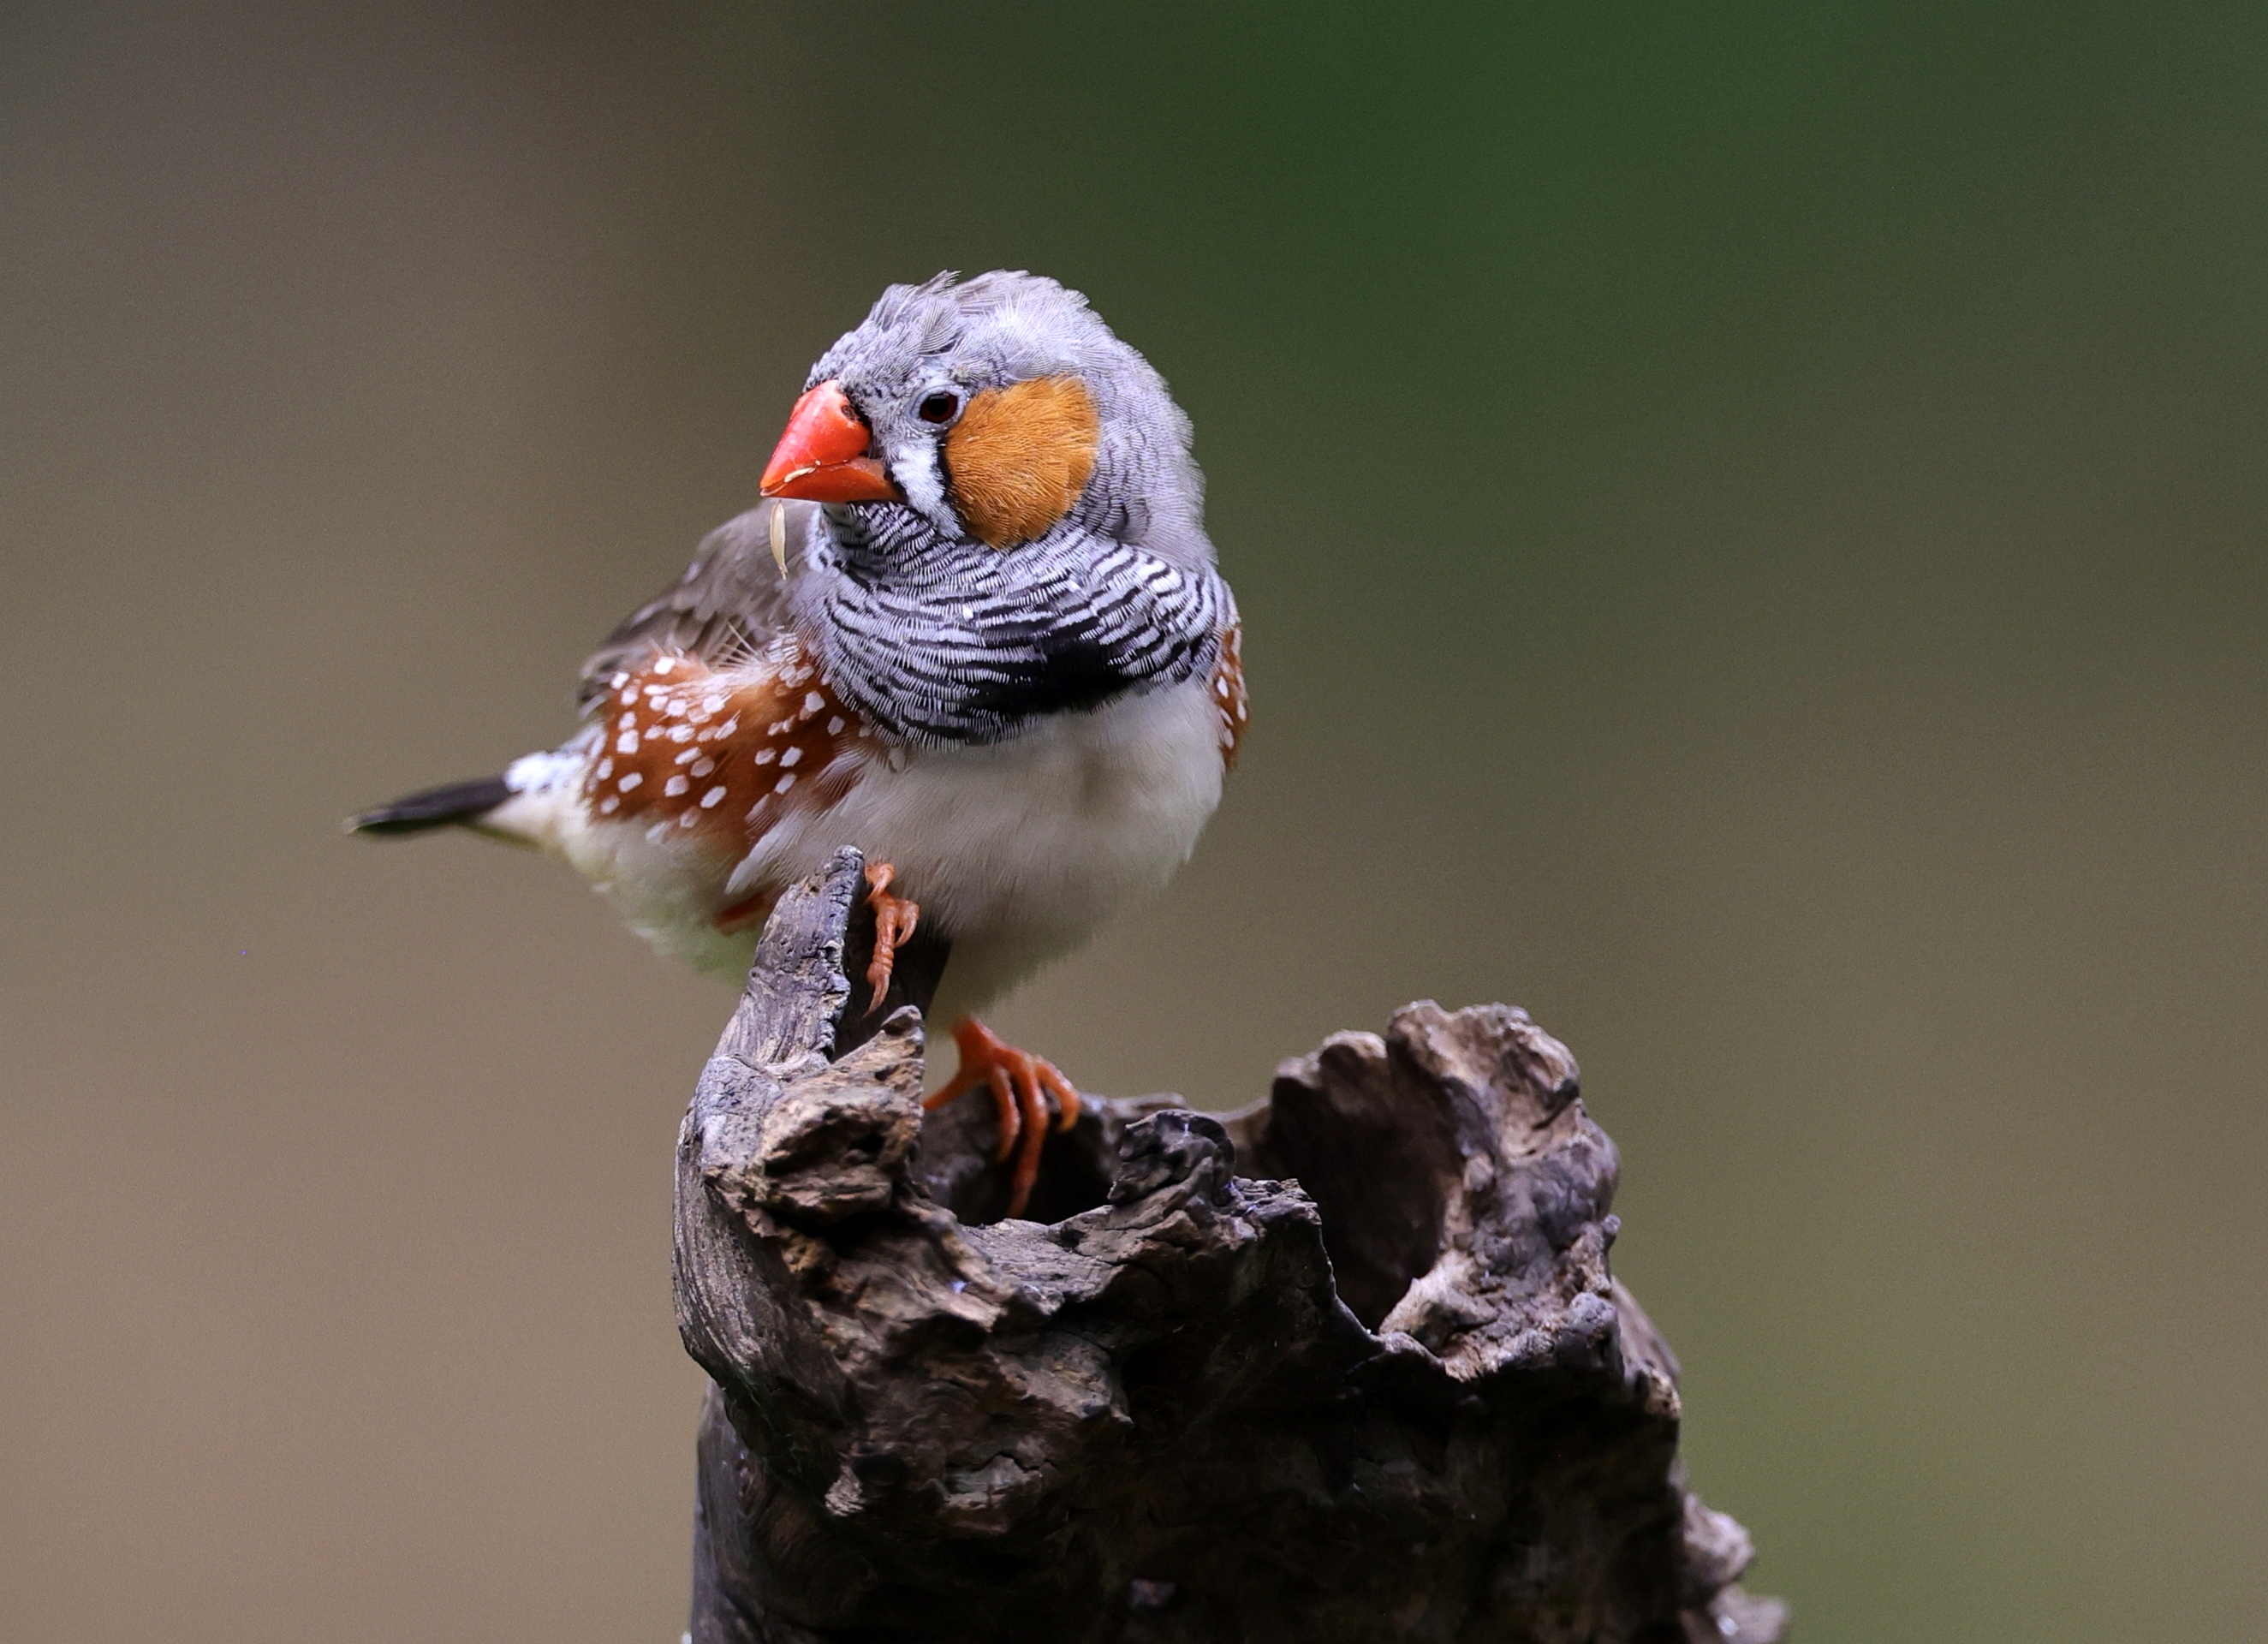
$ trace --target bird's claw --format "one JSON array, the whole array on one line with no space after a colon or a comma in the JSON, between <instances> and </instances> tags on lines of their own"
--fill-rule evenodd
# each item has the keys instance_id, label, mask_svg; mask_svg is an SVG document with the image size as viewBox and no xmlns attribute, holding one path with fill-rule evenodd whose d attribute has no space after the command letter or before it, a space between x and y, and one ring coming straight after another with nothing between
<instances>
[{"instance_id":1,"label":"bird's claw","mask_svg":"<svg viewBox=\"0 0 2268 1644\"><path fill-rule=\"evenodd\" d=\"M912 937L918 925L919 907L914 901L891 895L888 888L894 879L894 867L888 863L869 865L864 873L868 889L867 899L875 914L876 928L872 957L867 970L871 1014L880 1011L893 975L896 948Z\"/></svg>"},{"instance_id":2,"label":"bird's claw","mask_svg":"<svg viewBox=\"0 0 2268 1644\"><path fill-rule=\"evenodd\" d=\"M993 1095L998 1118L997 1162L1015 1155L1007 1216L1021 1214L1038 1174L1042 1151L1049 1128L1048 1097L1055 1098L1057 1130L1070 1130L1081 1110L1078 1090L1060 1071L1045 1059L1007 1044L973 1018L965 1018L952 1028L961 1062L953 1080L924 1101L924 1108L935 1110L984 1084Z\"/></svg>"}]
</instances>

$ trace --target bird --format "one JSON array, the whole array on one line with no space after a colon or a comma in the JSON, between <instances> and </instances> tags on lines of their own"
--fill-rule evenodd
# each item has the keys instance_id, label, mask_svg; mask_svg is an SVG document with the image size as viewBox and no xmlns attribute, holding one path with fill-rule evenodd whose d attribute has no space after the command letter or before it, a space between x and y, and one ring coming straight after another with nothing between
<instances>
[{"instance_id":1,"label":"bird","mask_svg":"<svg viewBox=\"0 0 2268 1644\"><path fill-rule=\"evenodd\" d=\"M578 727L561 747L517 758L499 775L418 791L350 819L350 831L383 837L454 827L541 849L578 871L658 952L737 984L777 897L849 845L862 851L877 929L869 992L882 999L898 947L924 922L951 943L931 1016L950 1023L960 1066L926 1106L990 1092L1012 1217L1026 1207L1049 1126L1067 1129L1080 1110L1077 1087L1052 1062L1001 1041L976 1014L1174 877L1216 809L1249 720L1238 608L1206 532L1190 423L1149 360L1116 335L1079 292L1027 271L998 270L893 286L814 365L759 482L756 505L707 535L681 578L611 632L581 669Z\"/></svg>"}]
</instances>

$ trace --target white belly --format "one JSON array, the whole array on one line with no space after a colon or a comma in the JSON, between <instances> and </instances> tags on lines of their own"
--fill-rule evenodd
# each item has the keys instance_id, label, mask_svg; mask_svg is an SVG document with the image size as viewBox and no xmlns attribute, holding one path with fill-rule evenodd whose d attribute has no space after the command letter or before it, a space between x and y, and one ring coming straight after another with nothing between
<instances>
[{"instance_id":1,"label":"white belly","mask_svg":"<svg viewBox=\"0 0 2268 1644\"><path fill-rule=\"evenodd\" d=\"M662 952L736 984L746 972L756 931L720 934L711 921L721 907L814 874L846 844L895 868L895 890L913 899L954 947L934 1014L943 1022L976 1008L1049 960L1071 950L1116 912L1160 890L1188 858L1219 798L1223 771L1219 710L1201 680L1056 719L1011 743L915 752L895 764L876 758L834 806L785 814L724 879L715 857L668 834L590 821L572 798L580 751L556 756L560 770L495 816L498 830L534 839L564 857L615 903L628 923Z\"/></svg>"},{"instance_id":2,"label":"white belly","mask_svg":"<svg viewBox=\"0 0 2268 1644\"><path fill-rule=\"evenodd\" d=\"M915 899L954 945L935 1014L950 1021L1075 947L1116 912L1160 890L1189 857L1219 798L1223 772L1219 710L1200 681L1059 719L1011 743L922 751L895 769L878 763L831 809L790 817L766 835L733 874L733 888L789 881L816 871L843 844L895 866L898 891Z\"/></svg>"}]
</instances>

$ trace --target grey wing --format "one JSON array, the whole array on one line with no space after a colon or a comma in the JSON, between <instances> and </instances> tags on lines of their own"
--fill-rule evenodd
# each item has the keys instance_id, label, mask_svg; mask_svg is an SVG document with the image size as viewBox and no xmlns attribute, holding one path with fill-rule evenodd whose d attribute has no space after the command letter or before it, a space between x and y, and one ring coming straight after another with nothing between
<instances>
[{"instance_id":1,"label":"grey wing","mask_svg":"<svg viewBox=\"0 0 2268 1644\"><path fill-rule=\"evenodd\" d=\"M788 584L773 549L774 514L778 512L780 536L792 564L797 564L814 503L769 501L718 527L702 541L690 564L675 584L622 622L582 667L578 704L585 709L605 692L611 675L658 650L689 653L713 667L731 667L756 656L790 622Z\"/></svg>"}]
</instances>

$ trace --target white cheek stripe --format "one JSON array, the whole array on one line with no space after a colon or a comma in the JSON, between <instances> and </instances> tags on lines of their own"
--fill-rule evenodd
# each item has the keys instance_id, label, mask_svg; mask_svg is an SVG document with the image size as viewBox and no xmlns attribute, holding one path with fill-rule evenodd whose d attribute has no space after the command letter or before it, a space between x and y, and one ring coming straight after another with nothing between
<instances>
[{"instance_id":1,"label":"white cheek stripe","mask_svg":"<svg viewBox=\"0 0 2268 1644\"><path fill-rule=\"evenodd\" d=\"M958 524L953 520L946 505L944 481L937 460L935 445L929 440L921 440L895 454L889 467L909 505L943 528L958 534Z\"/></svg>"}]
</instances>

